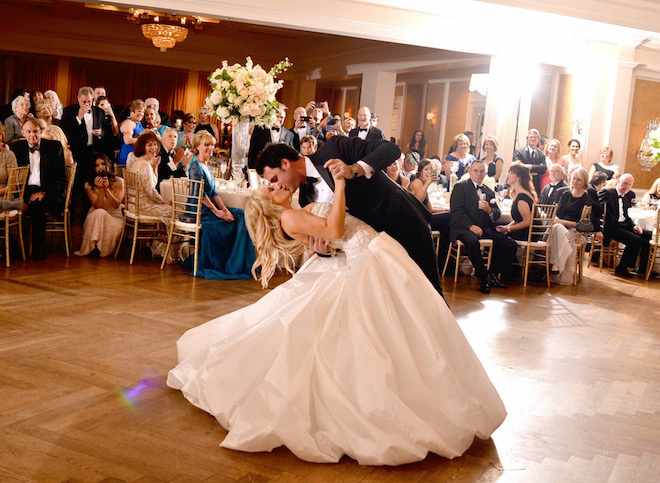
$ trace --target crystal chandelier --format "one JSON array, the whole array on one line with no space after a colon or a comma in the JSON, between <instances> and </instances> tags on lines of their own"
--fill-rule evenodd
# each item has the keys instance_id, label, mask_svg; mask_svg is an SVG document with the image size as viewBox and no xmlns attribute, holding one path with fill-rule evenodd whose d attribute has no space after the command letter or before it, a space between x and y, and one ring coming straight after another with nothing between
<instances>
[{"instance_id":1,"label":"crystal chandelier","mask_svg":"<svg viewBox=\"0 0 660 483\"><path fill-rule=\"evenodd\" d=\"M640 148L637 154L637 157L642 167L642 171L651 171L652 168L656 166L657 150L653 147L654 142L657 143L658 139L658 128L660 124L660 117L653 119L646 122L646 133L641 143Z\"/></svg>"},{"instance_id":2,"label":"crystal chandelier","mask_svg":"<svg viewBox=\"0 0 660 483\"><path fill-rule=\"evenodd\" d=\"M160 14L146 10L137 10L131 9L128 18L133 22L141 25L142 33L147 39L151 40L154 46L164 52L169 48L173 48L177 42L182 42L187 38L188 32L188 27L193 27L199 31L202 27L203 20L199 17L192 17L178 16L174 14Z\"/></svg>"}]
</instances>

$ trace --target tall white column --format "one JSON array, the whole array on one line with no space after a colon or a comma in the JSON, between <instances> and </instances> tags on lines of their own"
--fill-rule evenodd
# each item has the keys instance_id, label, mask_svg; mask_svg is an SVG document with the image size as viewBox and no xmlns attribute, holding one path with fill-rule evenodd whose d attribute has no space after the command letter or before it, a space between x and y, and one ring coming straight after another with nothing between
<instances>
[{"instance_id":1,"label":"tall white column","mask_svg":"<svg viewBox=\"0 0 660 483\"><path fill-rule=\"evenodd\" d=\"M366 106L378 115L378 128L382 130L385 134L387 139L394 135L392 132L392 116L396 83L396 73L392 72L375 70L367 70L362 73L362 81L360 102L360 106Z\"/></svg>"}]
</instances>

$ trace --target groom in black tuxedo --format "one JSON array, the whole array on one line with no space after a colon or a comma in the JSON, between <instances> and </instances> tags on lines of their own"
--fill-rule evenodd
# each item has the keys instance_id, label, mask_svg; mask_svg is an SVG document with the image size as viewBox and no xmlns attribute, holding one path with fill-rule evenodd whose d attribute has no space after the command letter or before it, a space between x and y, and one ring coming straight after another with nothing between
<instances>
[{"instance_id":1,"label":"groom in black tuxedo","mask_svg":"<svg viewBox=\"0 0 660 483\"><path fill-rule=\"evenodd\" d=\"M414 196L389 179L383 170L401 156L400 148L385 140L364 140L354 137L333 136L314 153L306 159L290 146L281 143L268 145L256 159L256 171L278 188L294 192L300 187L299 203L303 206L315 201L331 201L334 182L331 171L339 171L346 178L346 205L351 214L365 222L378 231L384 231L398 241L422 270L438 292L442 294L429 224L431 214Z\"/></svg>"},{"instance_id":2,"label":"groom in black tuxedo","mask_svg":"<svg viewBox=\"0 0 660 483\"><path fill-rule=\"evenodd\" d=\"M490 287L507 288L499 279L499 274L513 262L518 247L514 240L496 230L493 221L500 217L500 211L495 199L494 191L482 184L486 174L485 166L482 160L474 160L468 169L470 179L464 180L455 184L451 197L451 203L450 236L452 240L459 240L464 244L466 252L475 270L475 274L481 281L481 292L490 294ZM483 260L479 240L488 239L493 241L490 272L487 270Z\"/></svg>"}]
</instances>

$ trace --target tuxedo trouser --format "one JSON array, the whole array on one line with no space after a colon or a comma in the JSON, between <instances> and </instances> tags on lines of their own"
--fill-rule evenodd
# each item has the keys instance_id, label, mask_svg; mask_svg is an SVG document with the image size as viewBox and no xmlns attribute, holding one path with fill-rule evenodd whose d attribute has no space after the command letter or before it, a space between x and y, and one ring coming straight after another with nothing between
<instances>
[{"instance_id":1,"label":"tuxedo trouser","mask_svg":"<svg viewBox=\"0 0 660 483\"><path fill-rule=\"evenodd\" d=\"M638 234L632 231L628 225L618 224L615 228L611 238L625 244L625 248L619 265L626 268L634 268L636 264L638 253L640 258L639 267L645 270L647 265L649 250L649 242L652 236L652 232L648 230L643 230L642 234Z\"/></svg>"},{"instance_id":2,"label":"tuxedo trouser","mask_svg":"<svg viewBox=\"0 0 660 483\"><path fill-rule=\"evenodd\" d=\"M482 239L491 239L493 242L490 272L499 274L512 264L517 252L517 244L514 240L503 234L494 230L488 228L483 230ZM483 259L479 242L480 237L470 231L457 237L464 245L466 253L472 264L475 269L475 274L478 278L482 279L486 276L487 272Z\"/></svg>"},{"instance_id":3,"label":"tuxedo trouser","mask_svg":"<svg viewBox=\"0 0 660 483\"><path fill-rule=\"evenodd\" d=\"M37 252L42 250L45 242L46 220L46 214L51 213L56 214L61 212L61 200L52 197L47 195L40 200L29 202L30 197L35 193L42 191L41 187L33 185L28 185L25 189L24 200L26 204L32 231L32 245Z\"/></svg>"},{"instance_id":4,"label":"tuxedo trouser","mask_svg":"<svg viewBox=\"0 0 660 483\"><path fill-rule=\"evenodd\" d=\"M444 267L446 257L450 242L450 213L434 213L430 222L431 230L440 232L438 255L438 267Z\"/></svg>"}]
</instances>

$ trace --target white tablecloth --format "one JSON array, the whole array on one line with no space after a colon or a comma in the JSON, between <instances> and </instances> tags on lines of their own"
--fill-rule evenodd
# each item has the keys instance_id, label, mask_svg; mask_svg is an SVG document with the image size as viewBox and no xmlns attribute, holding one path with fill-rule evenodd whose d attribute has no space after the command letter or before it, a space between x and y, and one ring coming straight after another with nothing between
<instances>
[{"instance_id":1,"label":"white tablecloth","mask_svg":"<svg viewBox=\"0 0 660 483\"><path fill-rule=\"evenodd\" d=\"M220 197L227 207L245 209L246 203L252 192L250 189L244 189L233 191L225 189L218 189L221 187L217 185L216 189ZM163 180L160 184L160 189L161 195L165 200L172 201L172 184L171 180Z\"/></svg>"},{"instance_id":2,"label":"white tablecloth","mask_svg":"<svg viewBox=\"0 0 660 483\"><path fill-rule=\"evenodd\" d=\"M657 211L637 208L629 208L628 214L634 223L639 226L643 229L653 231L655 227L657 216Z\"/></svg>"}]
</instances>

